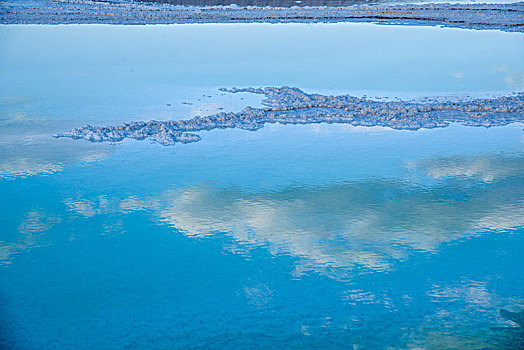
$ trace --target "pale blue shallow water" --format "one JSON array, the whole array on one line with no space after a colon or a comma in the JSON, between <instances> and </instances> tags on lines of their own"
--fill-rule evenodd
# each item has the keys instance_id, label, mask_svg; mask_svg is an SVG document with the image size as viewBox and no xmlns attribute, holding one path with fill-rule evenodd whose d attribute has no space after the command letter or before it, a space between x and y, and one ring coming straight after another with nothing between
<instances>
[{"instance_id":1,"label":"pale blue shallow water","mask_svg":"<svg viewBox=\"0 0 524 350\"><path fill-rule=\"evenodd\" d=\"M103 26L1 26L0 33L0 347L26 349L320 348L363 349L399 348L516 349L523 347L523 330L499 311L524 311L524 280L522 276L524 236L524 125L489 128L452 127L413 132L339 125L269 125L255 132L240 130L212 130L198 143L168 147L133 140L114 145L50 138L51 134L87 123L108 124L130 120L177 119L258 105L259 96L221 94L216 87L290 85L310 91L396 96L502 94L522 90L524 41L521 34L442 29L361 25L221 25L135 27Z\"/></svg>"}]
</instances>

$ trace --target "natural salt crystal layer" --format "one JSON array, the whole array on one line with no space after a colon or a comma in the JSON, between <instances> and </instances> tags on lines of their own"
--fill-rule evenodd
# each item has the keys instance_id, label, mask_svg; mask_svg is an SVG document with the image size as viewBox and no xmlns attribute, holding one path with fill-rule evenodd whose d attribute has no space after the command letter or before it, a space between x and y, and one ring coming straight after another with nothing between
<instances>
[{"instance_id":1,"label":"natural salt crystal layer","mask_svg":"<svg viewBox=\"0 0 524 350\"><path fill-rule=\"evenodd\" d=\"M494 98L446 101L432 100L427 102L405 101L377 101L345 95L339 96L328 96L306 93L297 88L285 87L267 87L269 88L225 89L220 90L233 93L246 92L265 95L263 102L264 108L254 108L248 107L237 113L220 113L205 117L196 117L188 120L168 121L131 122L115 126L100 127L87 125L62 134L55 134L54 137L68 137L96 142L118 142L128 138L142 140L146 138L164 145L197 142L202 138L192 132L207 131L215 129L238 128L253 131L263 127L265 123L298 124L337 123L368 127L379 126L402 130L417 130L423 128L447 127L451 122L469 126L481 126L488 127L505 125L517 122L524 122L524 93Z\"/></svg>"}]
</instances>

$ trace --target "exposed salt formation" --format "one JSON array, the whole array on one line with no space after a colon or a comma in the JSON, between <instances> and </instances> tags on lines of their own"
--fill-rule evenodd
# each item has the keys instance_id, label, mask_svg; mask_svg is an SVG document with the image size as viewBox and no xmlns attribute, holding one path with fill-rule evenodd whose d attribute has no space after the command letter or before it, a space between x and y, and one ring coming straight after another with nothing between
<instances>
[{"instance_id":1,"label":"exposed salt formation","mask_svg":"<svg viewBox=\"0 0 524 350\"><path fill-rule=\"evenodd\" d=\"M0 24L55 24L78 23L137 24L204 23L251 23L255 22L274 23L350 22L369 22L385 24L432 25L476 29L495 29L520 32L524 31L523 15L524 11L524 3L502 4L389 4L361 5L338 7L321 6L303 7L210 6L177 6L165 4L124 0L104 0L103 2L95 0L0 0Z\"/></svg>"},{"instance_id":2,"label":"exposed salt formation","mask_svg":"<svg viewBox=\"0 0 524 350\"><path fill-rule=\"evenodd\" d=\"M327 96L316 94L308 94L297 88L283 87L268 87L270 88L220 89L227 92L247 92L266 95L263 101L264 108L255 108L247 107L239 113L225 113L179 121L157 121L125 123L121 125L100 127L87 125L67 133L53 135L57 137L70 137L76 139L84 139L94 142L110 141L117 142L127 138L142 140L147 138L164 145L172 145L176 143L187 143L199 141L200 137L195 132L220 128L239 128L253 131L263 127L265 123L298 124L329 123L342 123L357 126L383 126L395 129L417 130L421 128L445 127L450 123L458 123L470 126L482 126L487 127L505 125L515 122L524 122L524 93L490 99L476 99L464 101L443 102L435 101L426 102L404 101L381 102L346 95L338 96Z\"/></svg>"}]
</instances>

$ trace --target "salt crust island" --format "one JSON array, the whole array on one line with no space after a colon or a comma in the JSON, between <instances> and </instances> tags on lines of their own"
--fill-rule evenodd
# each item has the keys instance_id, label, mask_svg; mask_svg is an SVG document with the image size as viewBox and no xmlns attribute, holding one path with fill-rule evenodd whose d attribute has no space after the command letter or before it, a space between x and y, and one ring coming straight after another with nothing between
<instances>
[{"instance_id":1,"label":"salt crust island","mask_svg":"<svg viewBox=\"0 0 524 350\"><path fill-rule=\"evenodd\" d=\"M254 131L263 127L265 123L296 124L339 123L357 126L380 126L404 130L417 130L421 128L430 128L445 127L452 123L457 123L468 126L481 126L488 127L505 125L517 122L524 122L524 93L494 98L447 101L441 101L437 99L417 101L379 101L345 95L339 96L328 96L306 93L297 88L287 87L268 87L266 88L223 88L219 90L232 93L245 92L266 95L262 103L265 108L254 108L248 107L237 113L221 113L204 117L197 117L187 120L168 121L130 122L115 126L94 126L86 125L66 133L57 134L53 137L69 137L75 139L83 139L94 142L118 142L128 138L140 140L148 139L166 146L178 143L188 143L200 141L201 137L193 132L207 131L215 129L236 128Z\"/></svg>"},{"instance_id":2,"label":"salt crust island","mask_svg":"<svg viewBox=\"0 0 524 350\"><path fill-rule=\"evenodd\" d=\"M285 7L239 6L235 5L221 6L185 6L169 4L169 0L153 0L157 2L141 2L125 0L5 0L0 2L0 23L7 24L70 24L93 23L118 24L162 24L185 23L275 23L360 22L384 24L441 26L474 29L500 30L514 32L524 32L524 2L501 4L492 3L480 4L439 3L435 4L365 4L346 6L301 6Z\"/></svg>"}]
</instances>

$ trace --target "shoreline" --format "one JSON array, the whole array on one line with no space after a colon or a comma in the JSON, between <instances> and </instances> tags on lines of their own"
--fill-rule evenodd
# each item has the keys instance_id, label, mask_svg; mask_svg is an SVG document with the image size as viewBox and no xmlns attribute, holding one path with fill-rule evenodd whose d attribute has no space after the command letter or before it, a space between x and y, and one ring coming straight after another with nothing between
<instances>
[{"instance_id":1,"label":"shoreline","mask_svg":"<svg viewBox=\"0 0 524 350\"><path fill-rule=\"evenodd\" d=\"M12 0L0 3L0 24L120 24L129 25L152 24L225 23L368 23L391 25L439 26L468 29L487 30L500 30L510 32L524 32L524 2L505 4L495 4L491 3L475 4L442 3L432 4L405 4L357 5L342 7L290 7L218 6L199 7L119 0L106 1L103 5L94 0L30 0L22 3Z\"/></svg>"}]
</instances>

